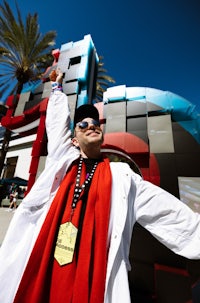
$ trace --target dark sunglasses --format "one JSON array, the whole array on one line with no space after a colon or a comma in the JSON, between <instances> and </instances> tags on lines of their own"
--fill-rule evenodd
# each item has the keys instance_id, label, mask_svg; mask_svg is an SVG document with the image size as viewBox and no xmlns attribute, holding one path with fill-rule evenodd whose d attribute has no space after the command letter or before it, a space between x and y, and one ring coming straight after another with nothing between
<instances>
[{"instance_id":1,"label":"dark sunglasses","mask_svg":"<svg viewBox=\"0 0 200 303\"><path fill-rule=\"evenodd\" d=\"M77 125L80 129L84 129L88 128L89 124L92 124L96 127L100 127L100 122L97 120L92 119L90 122L85 121L81 121L76 124L76 127Z\"/></svg>"}]
</instances>

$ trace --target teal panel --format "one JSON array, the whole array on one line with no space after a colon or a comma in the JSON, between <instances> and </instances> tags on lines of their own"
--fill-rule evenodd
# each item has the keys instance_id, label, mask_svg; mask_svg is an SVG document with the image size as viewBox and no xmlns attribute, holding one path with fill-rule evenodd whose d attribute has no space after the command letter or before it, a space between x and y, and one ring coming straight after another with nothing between
<instances>
[{"instance_id":1,"label":"teal panel","mask_svg":"<svg viewBox=\"0 0 200 303\"><path fill-rule=\"evenodd\" d=\"M147 100L151 102L152 103L153 103L162 108L162 109L159 110L161 111L168 112L170 113L172 108L171 105L169 97L167 93L165 92L162 93L162 94L154 96L153 95L151 99L148 95L148 99Z\"/></svg>"}]
</instances>

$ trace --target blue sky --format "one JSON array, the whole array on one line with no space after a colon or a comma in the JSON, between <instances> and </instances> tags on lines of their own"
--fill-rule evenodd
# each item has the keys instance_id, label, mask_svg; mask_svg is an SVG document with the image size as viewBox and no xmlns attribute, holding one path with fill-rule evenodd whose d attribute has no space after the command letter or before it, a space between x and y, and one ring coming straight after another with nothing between
<instances>
[{"instance_id":1,"label":"blue sky","mask_svg":"<svg viewBox=\"0 0 200 303\"><path fill-rule=\"evenodd\" d=\"M57 31L56 48L60 48L62 44L72 41L78 41L83 39L84 35L90 34L91 35L98 54L104 56L105 67L110 75L116 80L116 85L137 86L150 87L163 90L170 91L183 97L197 106L198 113L200 110L200 2L196 0L104 0L99 1L93 0L88 0L84 1L78 0L49 1L33 0L17 0L22 15L25 16L29 13L38 13L41 33L45 33L50 30ZM8 0L11 8L15 9L15 0Z\"/></svg>"}]
</instances>

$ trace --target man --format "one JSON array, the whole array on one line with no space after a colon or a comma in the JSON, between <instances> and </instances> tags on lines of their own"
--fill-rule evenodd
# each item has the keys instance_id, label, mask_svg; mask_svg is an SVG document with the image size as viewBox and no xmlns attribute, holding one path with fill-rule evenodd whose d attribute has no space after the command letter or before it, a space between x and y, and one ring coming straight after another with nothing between
<instances>
[{"instance_id":1,"label":"man","mask_svg":"<svg viewBox=\"0 0 200 303\"><path fill-rule=\"evenodd\" d=\"M200 259L200 216L192 211L174 196L146 181L132 171L126 163L109 163L108 159L102 157L100 150L103 139L103 133L100 126L98 111L93 105L84 105L76 111L74 122L74 135L71 140L69 108L67 97L59 90L51 94L47 109L46 126L48 138L48 153L45 169L17 210L11 223L6 237L0 251L0 303L56 303L71 302L75 303L130 302L129 285L126 271L130 270L129 259L129 250L133 225L137 221L157 238L161 242L176 253L187 258Z\"/></svg>"}]
</instances>

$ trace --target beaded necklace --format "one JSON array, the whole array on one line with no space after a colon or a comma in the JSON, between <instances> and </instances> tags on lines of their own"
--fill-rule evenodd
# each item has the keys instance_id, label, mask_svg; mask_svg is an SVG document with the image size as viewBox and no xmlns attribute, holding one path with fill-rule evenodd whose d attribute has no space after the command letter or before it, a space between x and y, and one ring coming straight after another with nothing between
<instances>
[{"instance_id":1,"label":"beaded necklace","mask_svg":"<svg viewBox=\"0 0 200 303\"><path fill-rule=\"evenodd\" d=\"M75 187L73 199L72 204L72 212L76 207L76 205L83 191L88 188L90 184L93 177L93 176L98 164L98 161L95 162L92 169L90 173L86 175L86 178L83 184L81 186L80 183L81 172L82 170L83 159L84 158L80 157L79 165L78 166L78 170L77 174Z\"/></svg>"}]
</instances>

